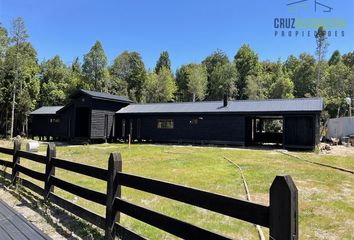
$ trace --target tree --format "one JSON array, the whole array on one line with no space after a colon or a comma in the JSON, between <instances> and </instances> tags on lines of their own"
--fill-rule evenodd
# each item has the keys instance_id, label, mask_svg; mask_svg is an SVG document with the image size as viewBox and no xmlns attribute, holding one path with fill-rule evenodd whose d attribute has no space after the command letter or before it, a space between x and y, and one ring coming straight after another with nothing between
<instances>
[{"instance_id":1,"label":"tree","mask_svg":"<svg viewBox=\"0 0 354 240\"><path fill-rule=\"evenodd\" d=\"M5 100L6 98L5 107L6 112L14 110L14 117L15 115L13 126L13 134L22 130L24 134L27 132L27 117L37 104L39 92L39 81L38 76L39 68L37 62L37 53L29 42L23 42L20 47L20 52L18 53L15 44L9 47L6 53L4 64L4 72ZM10 102L11 97L13 97L13 85L16 78L17 77L15 92L16 100L14 106Z\"/></svg>"},{"instance_id":2,"label":"tree","mask_svg":"<svg viewBox=\"0 0 354 240\"><path fill-rule=\"evenodd\" d=\"M82 67L83 75L86 84L90 90L102 91L106 88L107 80L107 57L99 40L94 45L87 54L84 55L84 62Z\"/></svg>"},{"instance_id":3,"label":"tree","mask_svg":"<svg viewBox=\"0 0 354 240\"><path fill-rule=\"evenodd\" d=\"M9 44L9 40L8 33L6 29L7 28L2 27L1 22L0 24L0 61L2 62L4 60L5 54Z\"/></svg>"},{"instance_id":4,"label":"tree","mask_svg":"<svg viewBox=\"0 0 354 240\"><path fill-rule=\"evenodd\" d=\"M22 59L20 56L23 51L22 46L23 48L24 43L26 43L28 36L22 17L18 17L12 22L11 41L12 42L14 46L15 56L15 74L12 85L13 85L12 90L13 88L12 99L11 121L10 139L11 138L13 138L14 128L15 115L15 111L16 93L19 81L19 75L21 70L20 69L23 63Z\"/></svg>"},{"instance_id":5,"label":"tree","mask_svg":"<svg viewBox=\"0 0 354 240\"><path fill-rule=\"evenodd\" d=\"M156 73L158 74L162 68L166 68L167 69L171 72L171 63L169 57L169 55L167 51L162 51L164 52L161 52L160 56L156 64L155 70L155 74Z\"/></svg>"},{"instance_id":6,"label":"tree","mask_svg":"<svg viewBox=\"0 0 354 240\"><path fill-rule=\"evenodd\" d=\"M193 67L194 64L186 64L188 65L183 65L178 69L176 71L176 81L177 87L176 100L181 101L187 101L190 99L188 89L188 83L190 71L189 69Z\"/></svg>"},{"instance_id":7,"label":"tree","mask_svg":"<svg viewBox=\"0 0 354 240\"><path fill-rule=\"evenodd\" d=\"M248 99L255 100L265 99L266 95L266 90L263 85L263 80L261 76L259 75L248 75L246 78L246 88L245 93L247 94L248 98Z\"/></svg>"},{"instance_id":8,"label":"tree","mask_svg":"<svg viewBox=\"0 0 354 240\"><path fill-rule=\"evenodd\" d=\"M54 105L64 105L72 90L69 90L73 87L72 81L73 79L70 73L70 69L63 63L60 57L57 54L53 59L45 61L41 65L41 86L40 101L41 105L51 106Z\"/></svg>"},{"instance_id":9,"label":"tree","mask_svg":"<svg viewBox=\"0 0 354 240\"><path fill-rule=\"evenodd\" d=\"M219 100L223 98L224 94L226 94L230 97L235 98L237 94L237 90L236 86L238 77L238 73L234 65L235 64L227 63L222 65L218 64L212 73L210 77L209 90L209 94L208 99L211 100Z\"/></svg>"},{"instance_id":10,"label":"tree","mask_svg":"<svg viewBox=\"0 0 354 240\"><path fill-rule=\"evenodd\" d=\"M251 49L249 45L243 45L238 51L234 58L234 62L238 73L239 73L239 79L237 83L238 94L237 97L239 99L246 99L247 95L245 94L246 86L246 79L248 75L250 75L255 74L258 70L259 65L258 62L258 55Z\"/></svg>"},{"instance_id":11,"label":"tree","mask_svg":"<svg viewBox=\"0 0 354 240\"><path fill-rule=\"evenodd\" d=\"M146 102L165 102L172 101L174 98L174 93L176 92L177 88L175 81L173 77L173 76L168 68L162 67L159 72L158 74L157 74L153 72L149 72L147 75L147 79L144 85L145 93L145 98Z\"/></svg>"},{"instance_id":12,"label":"tree","mask_svg":"<svg viewBox=\"0 0 354 240\"><path fill-rule=\"evenodd\" d=\"M343 55L342 58L344 64L350 68L353 68L354 66L354 51L352 52L348 52L348 53Z\"/></svg>"},{"instance_id":13,"label":"tree","mask_svg":"<svg viewBox=\"0 0 354 240\"><path fill-rule=\"evenodd\" d=\"M282 65L280 61L278 61L277 65L277 69L274 75L274 83L271 85L269 93L269 98L273 99L294 98L293 92L294 88L294 85L290 78L283 72Z\"/></svg>"},{"instance_id":14,"label":"tree","mask_svg":"<svg viewBox=\"0 0 354 240\"><path fill-rule=\"evenodd\" d=\"M333 65L335 65L339 63L340 61L341 63L341 55L339 51L337 50L335 50L329 60L328 63L330 66Z\"/></svg>"},{"instance_id":15,"label":"tree","mask_svg":"<svg viewBox=\"0 0 354 240\"><path fill-rule=\"evenodd\" d=\"M294 79L294 76L300 64L300 60L295 56L294 55L290 55L287 59L283 65L284 71L288 74L291 79Z\"/></svg>"},{"instance_id":16,"label":"tree","mask_svg":"<svg viewBox=\"0 0 354 240\"><path fill-rule=\"evenodd\" d=\"M116 78L127 83L127 88L128 96L134 101L141 102L142 98L144 85L146 78L146 73L145 66L141 58L140 54L136 52L131 52L125 51L117 57L116 57L110 69L111 75Z\"/></svg>"},{"instance_id":17,"label":"tree","mask_svg":"<svg viewBox=\"0 0 354 240\"><path fill-rule=\"evenodd\" d=\"M212 77L211 77L214 71L218 66L222 66L226 64L229 64L230 62L227 55L221 50L217 50L210 55L205 58L202 62L202 64L206 66L207 75L208 79L208 84L207 97L209 100L213 100L211 98L213 95L212 91L213 92L215 92L215 89L213 89L212 82L213 81Z\"/></svg>"},{"instance_id":18,"label":"tree","mask_svg":"<svg viewBox=\"0 0 354 240\"><path fill-rule=\"evenodd\" d=\"M316 61L313 56L310 55L306 53L301 53L303 54L300 54L298 66L294 69L293 75L292 79L294 83L294 96L298 98L315 96L316 94L316 78L315 65Z\"/></svg>"},{"instance_id":19,"label":"tree","mask_svg":"<svg viewBox=\"0 0 354 240\"><path fill-rule=\"evenodd\" d=\"M188 90L192 95L192 99L194 103L197 99L199 100L203 100L205 96L207 88L207 74L206 67L203 65L196 64L189 68L189 74L187 86L188 86Z\"/></svg>"},{"instance_id":20,"label":"tree","mask_svg":"<svg viewBox=\"0 0 354 240\"><path fill-rule=\"evenodd\" d=\"M316 91L316 95L319 96L319 87L321 79L322 69L322 65L327 49L329 45L327 41L327 38L325 29L321 26L320 26L317 31L315 35L316 39L316 45L317 65L317 74Z\"/></svg>"},{"instance_id":21,"label":"tree","mask_svg":"<svg viewBox=\"0 0 354 240\"><path fill-rule=\"evenodd\" d=\"M148 103L152 103L159 102L159 97L157 93L159 90L159 85L157 79L157 74L154 72L150 72L150 70L147 74L146 80L144 84L144 100Z\"/></svg>"},{"instance_id":22,"label":"tree","mask_svg":"<svg viewBox=\"0 0 354 240\"><path fill-rule=\"evenodd\" d=\"M351 82L352 82L350 70L347 66L341 62L337 64L329 66L327 75L324 83L322 87L322 93L325 98L325 102L326 110L329 114L330 117L339 117L344 115L347 109L345 101L345 98L349 96L353 97L352 86Z\"/></svg>"}]
</instances>

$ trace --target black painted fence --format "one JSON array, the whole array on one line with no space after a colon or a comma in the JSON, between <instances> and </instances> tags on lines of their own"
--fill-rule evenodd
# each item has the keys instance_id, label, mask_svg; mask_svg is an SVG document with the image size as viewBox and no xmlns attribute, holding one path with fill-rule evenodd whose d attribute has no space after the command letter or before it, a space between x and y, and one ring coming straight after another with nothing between
<instances>
[{"instance_id":1,"label":"black painted fence","mask_svg":"<svg viewBox=\"0 0 354 240\"><path fill-rule=\"evenodd\" d=\"M196 189L161 181L129 174L122 172L122 162L120 154L112 153L109 158L108 170L56 158L55 144L48 144L46 156L21 151L21 145L20 141L14 141L14 149L0 148L0 152L13 156L12 162L0 159L0 165L12 169L12 175L4 171L0 171L3 176L11 180L14 185L19 182L24 186L43 196L45 200L50 201L69 212L104 230L106 239L113 239L117 236L122 239L146 239L124 227L120 223L120 212L184 239L231 239L214 232L137 205L121 198L121 185L175 200L265 227L270 229L270 239L284 240L288 239L294 240L298 239L298 199L296 187L290 176L277 176L272 183L270 190L270 206L255 203ZM56 167L102 180L107 181L107 189L106 194L79 186L56 177L55 172ZM54 193L54 186L68 192L106 207L106 217L100 216L59 196ZM41 173L20 165L21 158L45 164L45 173ZM44 183L44 189L29 181L19 177L19 172Z\"/></svg>"}]
</instances>

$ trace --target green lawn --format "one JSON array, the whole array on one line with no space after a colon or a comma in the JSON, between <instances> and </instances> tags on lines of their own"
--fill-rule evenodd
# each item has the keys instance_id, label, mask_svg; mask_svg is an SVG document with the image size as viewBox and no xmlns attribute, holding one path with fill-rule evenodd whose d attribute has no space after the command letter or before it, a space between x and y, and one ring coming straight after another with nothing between
<instances>
[{"instance_id":1,"label":"green lawn","mask_svg":"<svg viewBox=\"0 0 354 240\"><path fill-rule=\"evenodd\" d=\"M299 190L300 232L300 239L353 239L354 233L354 175L315 165L306 163L271 150L256 150L209 147L195 147L136 145L132 145L130 149L124 144L104 144L98 145L63 147L57 147L57 157L100 167L107 168L109 153L114 152L121 152L123 160L123 171L143 176L150 177L244 199L246 198L239 171L223 157L225 156L238 164L242 167L250 189L252 200L259 203L268 204L269 188L275 176L288 174L292 176ZM215 214L205 210L160 197L123 187L123 198L138 204L215 231L237 239L257 239L257 231L252 224ZM143 235L153 239L171 239L175 237L123 215L121 220L124 225ZM104 182L57 169L56 174L61 178L68 180L73 183L105 192L106 188ZM334 165L338 164L354 170L354 157L333 157L323 156L313 153L295 153L307 159ZM70 194L56 189L55 191L69 199L100 214L104 214L104 208L84 200L75 198ZM23 164L39 170L45 169L30 161L22 160ZM269 232L264 227L264 231L267 236ZM40 150L44 153L44 148Z\"/></svg>"}]
</instances>

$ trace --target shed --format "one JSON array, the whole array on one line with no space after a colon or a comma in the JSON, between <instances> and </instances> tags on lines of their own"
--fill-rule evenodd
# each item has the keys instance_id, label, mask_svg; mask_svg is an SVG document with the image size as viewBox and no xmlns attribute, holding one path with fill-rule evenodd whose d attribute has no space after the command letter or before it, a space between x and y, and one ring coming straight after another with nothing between
<instances>
[{"instance_id":1,"label":"shed","mask_svg":"<svg viewBox=\"0 0 354 240\"><path fill-rule=\"evenodd\" d=\"M105 140L114 138L115 112L133 102L125 97L105 93L86 90L81 89L75 93L70 98L70 102L66 105L57 109L53 107L43 107L36 110L31 113L32 122L31 127L31 132L32 136L47 136L47 138L54 137L70 140L90 140L101 139ZM52 118L58 119L54 125L48 117L42 114L38 116L38 112L41 112L46 109L51 109L51 114L47 115ZM40 123L41 128L40 132L36 126ZM53 133L60 133L54 135Z\"/></svg>"},{"instance_id":2,"label":"shed","mask_svg":"<svg viewBox=\"0 0 354 240\"><path fill-rule=\"evenodd\" d=\"M278 144L288 148L313 149L319 141L319 128L320 114L323 108L323 98L303 98L299 99L288 99L228 101L197 102L142 104L131 104L117 111L116 124L116 136L125 140L130 133L132 139L159 142L166 142L210 144L222 144L247 146L257 144Z\"/></svg>"},{"instance_id":3,"label":"shed","mask_svg":"<svg viewBox=\"0 0 354 240\"><path fill-rule=\"evenodd\" d=\"M43 136L47 137L50 136L54 138L57 137L61 137L66 132L61 123L62 121L62 116L56 114L56 113L65 106L44 106L37 109L30 114L30 123L29 121L30 128L30 132L31 134L35 133L37 137L38 136Z\"/></svg>"}]
</instances>

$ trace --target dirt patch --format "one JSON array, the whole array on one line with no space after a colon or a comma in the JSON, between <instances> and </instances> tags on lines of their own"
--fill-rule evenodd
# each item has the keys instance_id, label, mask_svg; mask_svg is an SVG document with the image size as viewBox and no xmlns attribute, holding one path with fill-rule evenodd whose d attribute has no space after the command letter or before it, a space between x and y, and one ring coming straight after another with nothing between
<instances>
[{"instance_id":1,"label":"dirt patch","mask_svg":"<svg viewBox=\"0 0 354 240\"><path fill-rule=\"evenodd\" d=\"M337 145L335 146L330 146L330 150L328 151L321 151L320 154L321 155L341 156L345 157L348 156L354 156L354 147L348 146L349 147L342 145ZM323 146L321 143L321 147Z\"/></svg>"}]
</instances>

